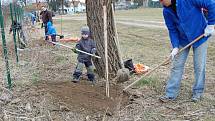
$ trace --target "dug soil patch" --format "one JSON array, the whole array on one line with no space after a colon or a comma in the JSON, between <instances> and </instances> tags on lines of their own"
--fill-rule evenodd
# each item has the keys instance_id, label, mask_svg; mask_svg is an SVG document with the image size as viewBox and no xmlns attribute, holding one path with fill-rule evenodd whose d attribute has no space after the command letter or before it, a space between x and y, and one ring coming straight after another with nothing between
<instances>
[{"instance_id":1,"label":"dug soil patch","mask_svg":"<svg viewBox=\"0 0 215 121\"><path fill-rule=\"evenodd\" d=\"M119 96L122 91L122 90L115 86L110 87L110 98L107 97L105 93L105 87L103 86L93 85L89 82L85 82L83 81L79 83L65 82L46 83L38 86L44 88L42 89L47 89L47 93L51 94L55 101L61 103L66 104L70 110L81 111L86 111L90 113L94 113L103 112L107 110L112 113L120 106L120 107L126 104L127 104L128 99L128 95Z\"/></svg>"}]
</instances>

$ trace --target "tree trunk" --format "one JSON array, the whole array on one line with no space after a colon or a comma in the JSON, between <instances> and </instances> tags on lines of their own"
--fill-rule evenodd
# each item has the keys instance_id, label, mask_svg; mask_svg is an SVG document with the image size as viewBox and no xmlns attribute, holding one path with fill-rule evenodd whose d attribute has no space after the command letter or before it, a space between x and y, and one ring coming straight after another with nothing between
<instances>
[{"instance_id":1,"label":"tree trunk","mask_svg":"<svg viewBox=\"0 0 215 121\"><path fill-rule=\"evenodd\" d=\"M107 23L108 47L108 57L109 65L108 63L109 71L110 75L108 76L111 78L115 77L117 72L122 66L120 62L119 51L117 45L115 33L114 23L113 19L112 6L112 0L86 0L87 9L87 22L92 34L92 40L93 38L95 42L96 40L97 52L100 57L101 55L101 59L93 59L94 64L96 68L98 75L103 78L105 77L105 64L104 39L104 33L103 14L103 7L104 5L107 6Z\"/></svg>"},{"instance_id":2,"label":"tree trunk","mask_svg":"<svg viewBox=\"0 0 215 121\"><path fill-rule=\"evenodd\" d=\"M61 7L62 5L62 13L64 16L64 0L62 0Z\"/></svg>"}]
</instances>

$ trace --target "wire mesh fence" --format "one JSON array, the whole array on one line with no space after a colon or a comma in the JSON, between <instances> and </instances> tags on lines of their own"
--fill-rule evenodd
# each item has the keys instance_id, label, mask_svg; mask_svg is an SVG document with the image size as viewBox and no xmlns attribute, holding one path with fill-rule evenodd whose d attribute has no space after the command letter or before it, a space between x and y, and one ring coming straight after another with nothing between
<instances>
[{"instance_id":1,"label":"wire mesh fence","mask_svg":"<svg viewBox=\"0 0 215 121\"><path fill-rule=\"evenodd\" d=\"M31 40L31 38L35 36L35 33L39 34L40 33L38 29L32 23L32 13L27 10L24 9L26 8L19 3L20 2L14 1L12 2L4 1L5 0L1 1L1 16L0 14L1 20L1 32L0 36L1 38L0 47L1 49L0 54L1 54L3 58L1 58L1 66L0 71L3 76L0 76L0 79L4 81L2 81L4 86L7 87L12 87L13 80L10 76L10 68L19 65L19 58L21 49L27 48L30 40ZM12 77L13 78L15 74L14 73ZM2 63L5 62L5 64Z\"/></svg>"}]
</instances>

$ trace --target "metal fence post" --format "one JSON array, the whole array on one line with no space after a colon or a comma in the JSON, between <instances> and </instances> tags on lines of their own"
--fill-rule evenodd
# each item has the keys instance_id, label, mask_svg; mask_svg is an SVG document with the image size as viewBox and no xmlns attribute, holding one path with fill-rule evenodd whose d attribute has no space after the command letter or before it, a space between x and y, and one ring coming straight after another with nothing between
<instances>
[{"instance_id":1,"label":"metal fence post","mask_svg":"<svg viewBox=\"0 0 215 121\"><path fill-rule=\"evenodd\" d=\"M12 7L12 3L10 3L10 11L12 24L13 38L15 51L16 57L16 61L18 64L19 60L17 48L16 35L16 28L14 28L14 23L13 12L14 14Z\"/></svg>"},{"instance_id":2,"label":"metal fence post","mask_svg":"<svg viewBox=\"0 0 215 121\"><path fill-rule=\"evenodd\" d=\"M11 79L9 66L8 57L8 53L6 43L5 33L4 28L4 20L2 12L2 10L0 7L0 24L1 28L2 42L3 47L4 57L6 68L7 76L8 86L10 90L12 86L12 80ZM0 6L3 6L1 4L1 0L0 2Z\"/></svg>"}]
</instances>

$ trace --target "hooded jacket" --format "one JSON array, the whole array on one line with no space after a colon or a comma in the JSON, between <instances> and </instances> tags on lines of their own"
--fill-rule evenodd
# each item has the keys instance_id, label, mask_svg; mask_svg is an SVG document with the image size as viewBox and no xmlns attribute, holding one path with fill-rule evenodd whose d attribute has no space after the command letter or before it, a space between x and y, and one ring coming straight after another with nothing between
<instances>
[{"instance_id":1,"label":"hooded jacket","mask_svg":"<svg viewBox=\"0 0 215 121\"><path fill-rule=\"evenodd\" d=\"M210 25L214 25L215 23L215 1L213 0L176 0L176 14L174 11L171 7L164 7L163 11L163 15L165 20L166 25L168 29L170 38L172 45L173 48L182 46L186 46L188 44L196 38L201 35L204 34L204 30L207 26L207 22L203 14L201 8L205 8L209 11L208 14L208 24ZM199 46L206 41L207 41L208 37L205 37L193 44L193 47L197 47Z\"/></svg>"},{"instance_id":2,"label":"hooded jacket","mask_svg":"<svg viewBox=\"0 0 215 121\"><path fill-rule=\"evenodd\" d=\"M94 54L96 51L96 45L95 41L91 40L93 39L87 38L89 39L83 39L83 38L76 44L76 48L80 50L84 51L88 53ZM91 56L80 52L78 54L77 60L78 58L78 61L83 63L84 62L85 62L91 61Z\"/></svg>"},{"instance_id":3,"label":"hooded jacket","mask_svg":"<svg viewBox=\"0 0 215 121\"><path fill-rule=\"evenodd\" d=\"M56 31L55 27L51 25L53 24L50 22L47 23L47 28L48 30L47 35L52 35L50 36L55 35L56 35L57 32Z\"/></svg>"}]
</instances>

